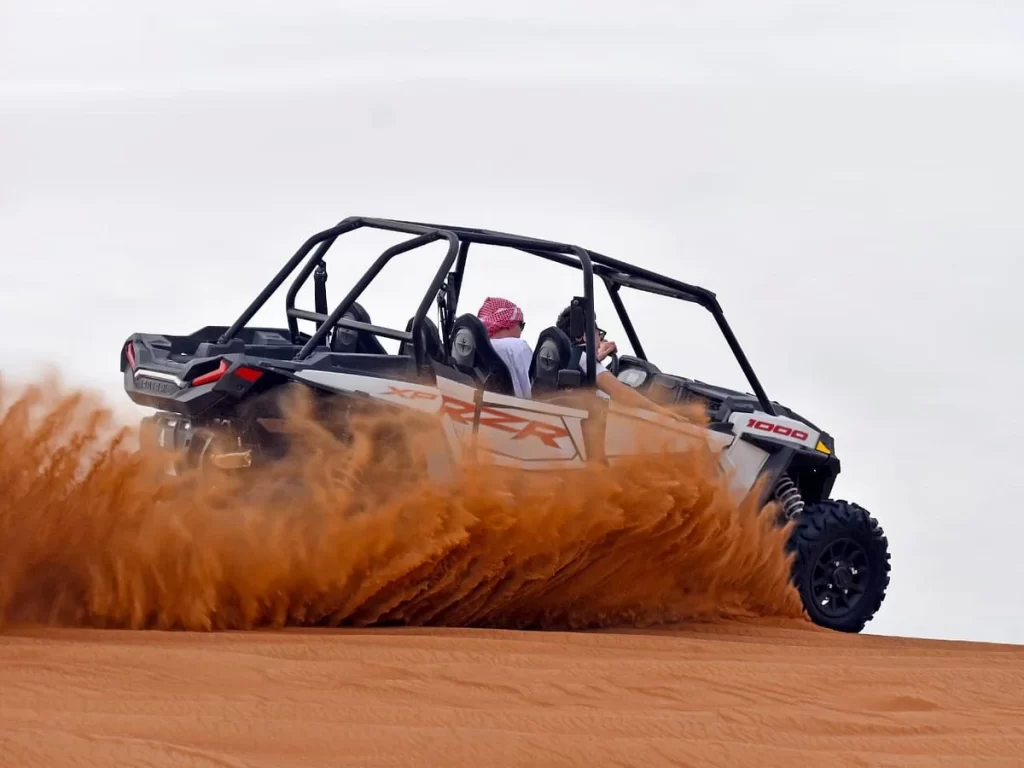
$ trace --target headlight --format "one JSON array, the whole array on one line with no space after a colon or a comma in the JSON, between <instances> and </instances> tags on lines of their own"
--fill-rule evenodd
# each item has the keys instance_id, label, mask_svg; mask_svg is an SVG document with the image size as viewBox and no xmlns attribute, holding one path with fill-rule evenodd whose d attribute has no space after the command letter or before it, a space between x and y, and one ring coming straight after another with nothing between
<instances>
[{"instance_id":1,"label":"headlight","mask_svg":"<svg viewBox=\"0 0 1024 768\"><path fill-rule=\"evenodd\" d=\"M633 388L637 388L643 384L647 377L647 372L638 368L632 368L621 372L618 377L621 382Z\"/></svg>"}]
</instances>

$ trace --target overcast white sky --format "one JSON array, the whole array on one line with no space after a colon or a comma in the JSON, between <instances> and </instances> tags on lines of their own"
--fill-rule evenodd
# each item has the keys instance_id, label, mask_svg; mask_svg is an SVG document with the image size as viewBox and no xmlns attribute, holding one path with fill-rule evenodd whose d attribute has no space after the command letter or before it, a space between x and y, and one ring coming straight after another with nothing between
<instances>
[{"instance_id":1,"label":"overcast white sky","mask_svg":"<svg viewBox=\"0 0 1024 768\"><path fill-rule=\"evenodd\" d=\"M843 467L835 495L864 503L884 522L893 552L892 588L871 633L1024 642L1022 473L1016 456L1024 421L1014 397L1024 370L1020 289L1024 220L1020 212L1024 157L1024 6L1018 2L653 2L350 2L140 3L0 0L0 349L3 375L31 376L48 362L121 402L118 347L131 331L188 332L204 324L229 323L309 234L352 214L404 217L507 229L579 243L716 290L768 393L834 433ZM671 303L633 301L631 308L650 357L667 371L745 387L709 316ZM525 306L531 341L580 286L573 274L513 256L468 277L469 312L489 293L504 294ZM437 261L406 259L363 301L376 322L405 325ZM380 247L367 237L351 241L329 270L334 284L358 275ZM283 322L282 296L260 318Z\"/></svg>"}]
</instances>

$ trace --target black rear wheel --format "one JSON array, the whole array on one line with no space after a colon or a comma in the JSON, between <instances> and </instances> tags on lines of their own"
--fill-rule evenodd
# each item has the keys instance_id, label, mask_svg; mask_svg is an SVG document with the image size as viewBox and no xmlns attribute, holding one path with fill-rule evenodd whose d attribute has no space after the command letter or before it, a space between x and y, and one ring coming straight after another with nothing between
<instances>
[{"instance_id":1,"label":"black rear wheel","mask_svg":"<svg viewBox=\"0 0 1024 768\"><path fill-rule=\"evenodd\" d=\"M879 610L889 584L890 558L887 539L878 522L863 508L850 502L827 500L804 508L798 519L789 539L789 547L796 555L793 563L792 576L809 617L817 624L834 630L859 633Z\"/></svg>"}]
</instances>

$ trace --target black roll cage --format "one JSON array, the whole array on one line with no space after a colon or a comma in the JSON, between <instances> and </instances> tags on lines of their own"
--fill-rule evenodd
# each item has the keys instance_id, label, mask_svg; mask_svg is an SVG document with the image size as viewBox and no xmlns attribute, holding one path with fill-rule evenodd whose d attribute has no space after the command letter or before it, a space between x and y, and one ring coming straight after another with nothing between
<instances>
[{"instance_id":1,"label":"black roll cage","mask_svg":"<svg viewBox=\"0 0 1024 768\"><path fill-rule=\"evenodd\" d=\"M436 300L441 313L440 334L447 351L470 246L476 244L506 247L581 270L584 286L585 349L588 353L583 382L591 386L595 384L597 342L594 305L594 276L601 278L637 358L648 361L619 292L623 286L700 305L712 314L765 413L777 415L729 324L715 294L704 288L691 285L575 245L480 229L357 216L310 236L231 326L219 337L219 343L227 343L247 324L307 256L316 249L290 285L285 299L288 327L294 341L299 342L298 319L316 322L317 328L294 357L303 360L325 341L328 331L337 326L366 332L386 338L412 342L417 367L425 364L425 353L420 342L423 324L431 304ZM446 255L416 311L409 330L401 331L342 318L391 258L442 239L448 243ZM320 268L315 280L325 279L324 257L339 236L363 228L407 234L413 237L384 250L332 312L296 309L295 297L314 271Z\"/></svg>"}]
</instances>

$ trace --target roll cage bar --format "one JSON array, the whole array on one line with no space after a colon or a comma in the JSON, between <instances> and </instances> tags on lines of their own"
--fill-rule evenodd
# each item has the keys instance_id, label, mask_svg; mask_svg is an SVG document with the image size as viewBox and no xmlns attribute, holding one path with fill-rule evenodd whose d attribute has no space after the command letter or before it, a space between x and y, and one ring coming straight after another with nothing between
<instances>
[{"instance_id":1,"label":"roll cage bar","mask_svg":"<svg viewBox=\"0 0 1024 768\"><path fill-rule=\"evenodd\" d=\"M444 348L448 350L470 246L476 244L506 247L583 271L585 344L587 367L582 381L591 386L595 384L597 342L594 306L594 277L601 278L637 358L648 360L619 292L622 286L697 304L711 313L745 375L764 412L775 416L775 411L728 322L714 293L704 288L691 285L575 245L481 229L359 216L346 218L333 227L312 235L297 251L219 339L219 343L226 343L244 327L308 255L313 252L289 287L286 296L287 325L295 343L299 343L298 319L316 322L317 328L294 357L302 361L320 345L334 326L363 331L379 336L412 343L417 366L425 365L425 353L420 342L423 324L431 304L436 300L441 315L440 331ZM444 259L414 315L409 330L399 331L342 317L393 257L443 239L448 246ZM409 234L411 238L385 249L331 313L327 313L325 285L326 273L325 254L341 235L363 228ZM310 276L314 275L316 312L295 308L295 298Z\"/></svg>"}]
</instances>

